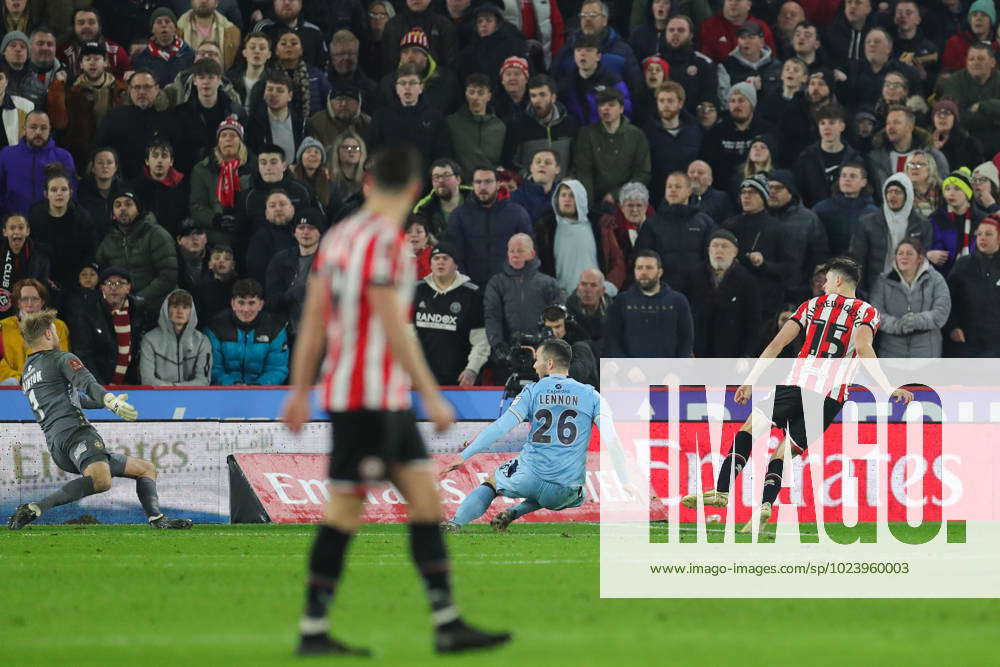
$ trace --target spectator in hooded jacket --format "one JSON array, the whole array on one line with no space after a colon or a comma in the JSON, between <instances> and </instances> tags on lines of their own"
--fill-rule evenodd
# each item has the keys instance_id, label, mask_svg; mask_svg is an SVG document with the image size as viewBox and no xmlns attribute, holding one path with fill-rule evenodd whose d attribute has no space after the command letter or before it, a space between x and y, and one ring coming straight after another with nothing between
<instances>
[{"instance_id":1,"label":"spectator in hooded jacket","mask_svg":"<svg viewBox=\"0 0 1000 667\"><path fill-rule=\"evenodd\" d=\"M205 386L209 385L212 366L212 348L208 337L197 329L198 321L197 311L191 293L178 288L169 294L160 308L157 328L146 333L142 340L140 358L140 372L142 384L154 386Z\"/></svg>"},{"instance_id":2,"label":"spectator in hooded jacket","mask_svg":"<svg viewBox=\"0 0 1000 667\"><path fill-rule=\"evenodd\" d=\"M699 155L702 143L702 132L695 118L684 109L686 94L683 87L672 81L667 81L657 89L655 94L656 108L656 117L649 120L643 128L649 144L652 176L651 187L653 202L659 202L662 198L664 185L669 174L678 171L684 171Z\"/></svg>"},{"instance_id":3,"label":"spectator in hooded jacket","mask_svg":"<svg viewBox=\"0 0 1000 667\"><path fill-rule=\"evenodd\" d=\"M590 216L586 193L580 181L566 178L555 188L551 199L550 210L537 221L534 226L537 243L537 254L541 262L541 271L555 278L565 294L571 293L577 286L580 274L589 269L598 268L616 288L623 284L625 277L625 259L610 226L596 216Z\"/></svg>"},{"instance_id":4,"label":"spectator in hooded jacket","mask_svg":"<svg viewBox=\"0 0 1000 667\"><path fill-rule=\"evenodd\" d=\"M613 203L614 195L621 186L632 181L649 184L651 166L648 141L642 131L623 116L624 108L624 98L618 89L611 88L598 92L595 98L598 109L599 121L581 129L577 139L574 160L574 172L583 185L592 203L602 200Z\"/></svg>"},{"instance_id":5,"label":"spectator in hooded jacket","mask_svg":"<svg viewBox=\"0 0 1000 667\"><path fill-rule=\"evenodd\" d=\"M242 385L278 385L285 382L289 369L289 355L286 331L281 320L270 313L264 311L264 292L259 282L252 279L241 279L234 284L229 310L222 313L210 322L206 332L212 347L212 384L225 386Z\"/></svg>"},{"instance_id":6,"label":"spectator in hooded jacket","mask_svg":"<svg viewBox=\"0 0 1000 667\"><path fill-rule=\"evenodd\" d=\"M75 164L71 155L65 150L57 146L51 135L51 126L48 115L43 111L32 111L25 117L25 134L18 143L0 150L0 214L17 212L26 214L34 203L42 199L41 185L44 181L44 172L46 165L57 162L62 164L75 191L76 185Z\"/></svg>"},{"instance_id":7,"label":"spectator in hooded jacket","mask_svg":"<svg viewBox=\"0 0 1000 667\"><path fill-rule=\"evenodd\" d=\"M944 276L932 269L918 240L905 239L896 246L894 267L877 279L868 300L879 312L879 334L876 339L876 351L880 357L895 358L940 357L942 353L942 328L947 322L951 309L951 297Z\"/></svg>"},{"instance_id":8,"label":"spectator in hooded jacket","mask_svg":"<svg viewBox=\"0 0 1000 667\"><path fill-rule=\"evenodd\" d=\"M703 260L705 249L708 245L708 237L716 226L710 217L690 204L691 190L691 180L684 172L676 171L666 178L665 201L657 208L657 212L643 223L635 240L635 248L655 250L661 259L664 282L676 289L682 289L684 277L697 271Z\"/></svg>"},{"instance_id":9,"label":"spectator in hooded jacket","mask_svg":"<svg viewBox=\"0 0 1000 667\"><path fill-rule=\"evenodd\" d=\"M862 287L867 293L873 288L878 276L890 270L895 260L895 246L906 237L919 240L923 247L928 247L933 239L933 231L929 222L914 209L914 195L912 182L903 172L891 175L882 186L883 201L881 209L862 217L854 231L848 252L862 265Z\"/></svg>"},{"instance_id":10,"label":"spectator in hooded jacket","mask_svg":"<svg viewBox=\"0 0 1000 667\"><path fill-rule=\"evenodd\" d=\"M819 202L812 209L824 226L828 241L828 251L831 256L839 256L847 253L853 233L861 217L877 211L869 192L867 176L867 170L862 162L844 162L840 167L835 191L830 197Z\"/></svg>"},{"instance_id":11,"label":"spectator in hooded jacket","mask_svg":"<svg viewBox=\"0 0 1000 667\"><path fill-rule=\"evenodd\" d=\"M602 356L610 358L630 357L635 358L686 358L692 355L694 341L692 316L687 298L662 281L662 266L657 252L647 249L637 251L634 272L635 283L616 297L608 313L604 328Z\"/></svg>"},{"instance_id":12,"label":"spectator in hooded jacket","mask_svg":"<svg viewBox=\"0 0 1000 667\"><path fill-rule=\"evenodd\" d=\"M455 249L455 258L459 265L465 268L475 284L486 285L492 276L503 271L506 265L508 240L516 233L531 235L532 227L527 213L521 206L506 199L498 199L499 187L496 173L492 167L482 165L472 171L473 196L468 198L449 218L447 237Z\"/></svg>"}]
</instances>

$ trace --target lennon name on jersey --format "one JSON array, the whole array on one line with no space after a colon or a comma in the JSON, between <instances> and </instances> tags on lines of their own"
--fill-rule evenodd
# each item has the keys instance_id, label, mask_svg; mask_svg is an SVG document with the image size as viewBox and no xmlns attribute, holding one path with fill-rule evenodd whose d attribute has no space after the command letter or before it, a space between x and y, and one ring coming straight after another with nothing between
<instances>
[{"instance_id":1,"label":"lennon name on jersey","mask_svg":"<svg viewBox=\"0 0 1000 667\"><path fill-rule=\"evenodd\" d=\"M571 394L547 393L542 393L536 398L538 405L554 405L575 406L579 406L579 396Z\"/></svg>"}]
</instances>

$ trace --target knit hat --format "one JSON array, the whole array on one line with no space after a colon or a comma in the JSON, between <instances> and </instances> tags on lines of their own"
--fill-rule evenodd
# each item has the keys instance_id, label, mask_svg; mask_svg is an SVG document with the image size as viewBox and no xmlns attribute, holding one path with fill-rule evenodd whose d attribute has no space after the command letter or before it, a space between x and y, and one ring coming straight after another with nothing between
<instances>
[{"instance_id":1,"label":"knit hat","mask_svg":"<svg viewBox=\"0 0 1000 667\"><path fill-rule=\"evenodd\" d=\"M967 19L971 19L971 15L975 12L981 12L987 14L991 21L992 25L996 26L996 9L992 0L976 0L970 7L967 14Z\"/></svg>"},{"instance_id":2,"label":"knit hat","mask_svg":"<svg viewBox=\"0 0 1000 667\"><path fill-rule=\"evenodd\" d=\"M449 241L441 241L433 247L430 256L431 259L438 254L443 254L455 259L457 255L455 248Z\"/></svg>"},{"instance_id":3,"label":"knit hat","mask_svg":"<svg viewBox=\"0 0 1000 667\"><path fill-rule=\"evenodd\" d=\"M755 108L757 105L757 92L755 87L751 84L747 82L741 82L731 87L729 94L726 99L731 98L733 94L739 94L745 97L751 104Z\"/></svg>"},{"instance_id":4,"label":"knit hat","mask_svg":"<svg viewBox=\"0 0 1000 667\"><path fill-rule=\"evenodd\" d=\"M126 269L120 266L111 265L105 268L99 273L99 284L104 283L109 277L117 276L122 278L131 283L132 281L130 272Z\"/></svg>"},{"instance_id":5,"label":"knit hat","mask_svg":"<svg viewBox=\"0 0 1000 667\"><path fill-rule=\"evenodd\" d=\"M942 192L949 185L953 185L957 187L971 200L973 196L973 191L971 181L972 176L971 172L968 168L963 166L951 172L951 174L944 179L942 183Z\"/></svg>"},{"instance_id":6,"label":"knit hat","mask_svg":"<svg viewBox=\"0 0 1000 667\"><path fill-rule=\"evenodd\" d=\"M327 229L326 221L323 215L317 208L310 207L304 209L300 212L298 212L294 221L294 225L289 226L293 228L298 225L304 223L312 226L322 233Z\"/></svg>"},{"instance_id":7,"label":"knit hat","mask_svg":"<svg viewBox=\"0 0 1000 667\"><path fill-rule=\"evenodd\" d=\"M794 176L791 171L784 169L778 169L768 172L767 175L768 181L775 181L781 183L793 196L798 195Z\"/></svg>"},{"instance_id":8,"label":"knit hat","mask_svg":"<svg viewBox=\"0 0 1000 667\"><path fill-rule=\"evenodd\" d=\"M708 240L709 244L714 240L719 238L724 239L732 243L735 247L739 248L739 243L737 237L729 230L722 228L718 228L711 233Z\"/></svg>"},{"instance_id":9,"label":"knit hat","mask_svg":"<svg viewBox=\"0 0 1000 667\"><path fill-rule=\"evenodd\" d=\"M973 179L980 177L985 178L991 182L995 188L1000 189L1000 172L994 163L988 161L977 166L973 171Z\"/></svg>"},{"instance_id":10,"label":"knit hat","mask_svg":"<svg viewBox=\"0 0 1000 667\"><path fill-rule=\"evenodd\" d=\"M821 68L810 73L808 78L822 78L831 92L834 90L836 83L832 71L826 68Z\"/></svg>"},{"instance_id":11,"label":"knit hat","mask_svg":"<svg viewBox=\"0 0 1000 667\"><path fill-rule=\"evenodd\" d=\"M219 124L217 131L217 137L223 130L232 130L236 132L242 141L244 138L244 129L242 125L238 120L236 115L230 115Z\"/></svg>"},{"instance_id":12,"label":"knit hat","mask_svg":"<svg viewBox=\"0 0 1000 667\"><path fill-rule=\"evenodd\" d=\"M747 188L751 188L756 189L764 201L767 202L769 195L768 181L764 174L758 173L743 180L740 185L740 189Z\"/></svg>"},{"instance_id":13,"label":"knit hat","mask_svg":"<svg viewBox=\"0 0 1000 667\"><path fill-rule=\"evenodd\" d=\"M150 30L152 30L153 25L158 18L165 16L169 18L176 26L177 22L177 16L170 8L164 7L160 7L155 9L150 16L149 25Z\"/></svg>"},{"instance_id":14,"label":"knit hat","mask_svg":"<svg viewBox=\"0 0 1000 667\"><path fill-rule=\"evenodd\" d=\"M296 162L301 163L302 156L306 149L311 148L315 148L319 150L321 154L323 163L325 163L327 159L327 155L326 150L322 143L311 136L307 136L303 140L296 153Z\"/></svg>"},{"instance_id":15,"label":"knit hat","mask_svg":"<svg viewBox=\"0 0 1000 667\"><path fill-rule=\"evenodd\" d=\"M617 101L619 104L624 105L624 96L618 88L611 86L605 86L602 90L598 91L595 96L595 102L598 106L613 101Z\"/></svg>"},{"instance_id":16,"label":"knit hat","mask_svg":"<svg viewBox=\"0 0 1000 667\"><path fill-rule=\"evenodd\" d=\"M530 73L528 61L524 58L516 56L510 56L503 61L500 70L500 75L502 75L505 70L512 67L522 71L526 77L530 77Z\"/></svg>"},{"instance_id":17,"label":"knit hat","mask_svg":"<svg viewBox=\"0 0 1000 667\"><path fill-rule=\"evenodd\" d=\"M422 50L430 57L429 41L427 35L423 29L419 27L415 27L405 34L400 42L400 51L410 47L418 48Z\"/></svg>"},{"instance_id":18,"label":"knit hat","mask_svg":"<svg viewBox=\"0 0 1000 667\"><path fill-rule=\"evenodd\" d=\"M90 41L82 44L80 48L80 58L91 55L107 56L107 51L98 41Z\"/></svg>"},{"instance_id":19,"label":"knit hat","mask_svg":"<svg viewBox=\"0 0 1000 667\"><path fill-rule=\"evenodd\" d=\"M653 64L659 65L664 74L665 79L669 77L670 70L670 66L668 62L657 54L646 58L642 62L642 70L644 74L648 67Z\"/></svg>"},{"instance_id":20,"label":"knit hat","mask_svg":"<svg viewBox=\"0 0 1000 667\"><path fill-rule=\"evenodd\" d=\"M349 97L357 100L360 105L361 97L361 90L358 85L351 81L339 79L330 83L329 99L334 99L338 97Z\"/></svg>"},{"instance_id":21,"label":"knit hat","mask_svg":"<svg viewBox=\"0 0 1000 667\"><path fill-rule=\"evenodd\" d=\"M29 45L29 38L23 31L12 31L7 33L0 42L0 53L6 50L9 44L14 41L20 41L24 43L26 47Z\"/></svg>"},{"instance_id":22,"label":"knit hat","mask_svg":"<svg viewBox=\"0 0 1000 667\"><path fill-rule=\"evenodd\" d=\"M959 109L956 103L951 98L945 98L936 102L933 108L933 113L936 114L940 110L946 110L954 116L955 120L955 124L958 124L960 117Z\"/></svg>"},{"instance_id":23,"label":"knit hat","mask_svg":"<svg viewBox=\"0 0 1000 667\"><path fill-rule=\"evenodd\" d=\"M117 187L113 187L107 199L108 211L113 210L113 205L116 200L120 198L125 197L132 199L141 215L142 210L141 201L133 189L123 184L119 184Z\"/></svg>"}]
</instances>

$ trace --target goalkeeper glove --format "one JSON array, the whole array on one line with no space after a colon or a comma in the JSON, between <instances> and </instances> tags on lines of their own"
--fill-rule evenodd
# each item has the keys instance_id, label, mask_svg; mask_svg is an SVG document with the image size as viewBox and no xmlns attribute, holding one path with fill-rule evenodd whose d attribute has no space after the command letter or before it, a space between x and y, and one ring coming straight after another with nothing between
<instances>
[{"instance_id":1,"label":"goalkeeper glove","mask_svg":"<svg viewBox=\"0 0 1000 667\"><path fill-rule=\"evenodd\" d=\"M125 401L129 395L125 394L115 395L111 393L107 393L104 397L104 403L105 407L117 415L128 421L133 421L137 419L138 413L135 407Z\"/></svg>"}]
</instances>

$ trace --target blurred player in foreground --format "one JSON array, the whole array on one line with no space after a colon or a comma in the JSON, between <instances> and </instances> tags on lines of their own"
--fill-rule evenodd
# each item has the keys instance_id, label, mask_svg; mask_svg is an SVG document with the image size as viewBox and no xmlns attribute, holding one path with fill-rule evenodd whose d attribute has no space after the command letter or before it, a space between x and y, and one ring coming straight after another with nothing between
<instances>
[{"instance_id":1,"label":"blurred player in foreground","mask_svg":"<svg viewBox=\"0 0 1000 667\"><path fill-rule=\"evenodd\" d=\"M455 531L483 515L498 495L525 499L513 508L499 513L490 521L496 531L505 531L512 521L539 509L561 510L579 506L584 502L587 453L593 425L600 427L601 397L593 387L567 377L573 350L563 339L548 339L535 350L534 369L540 380L526 386L503 415L480 433L471 444L443 470L442 476L462 467L468 459L484 450L524 420L531 418L531 434L519 456L503 463L485 482L469 494L459 507L453 519L442 524L444 531ZM612 426L605 431L619 477L630 496L622 453Z\"/></svg>"},{"instance_id":2,"label":"blurred player in foreground","mask_svg":"<svg viewBox=\"0 0 1000 667\"><path fill-rule=\"evenodd\" d=\"M454 421L453 409L444 399L408 326L408 312L415 286L413 260L402 233L403 224L420 189L421 158L413 149L394 147L378 152L364 185L365 205L359 212L340 222L326 235L315 258L292 364L292 391L283 408L282 420L296 434L310 415L310 393L326 349L321 397L332 423L333 447L329 463L330 497L310 555L306 609L300 623L300 655L336 654L371 655L369 650L348 647L328 635L327 612L339 582L349 541L360 527L366 484L386 479L394 483L407 502L412 558L425 582L435 628L435 649L443 654L508 642L510 634L484 632L465 624L452 600L449 562L439 527L441 516L437 480L409 402L409 383L420 392L427 415L440 432Z\"/></svg>"},{"instance_id":3,"label":"blurred player in foreground","mask_svg":"<svg viewBox=\"0 0 1000 667\"><path fill-rule=\"evenodd\" d=\"M889 396L907 404L914 398L911 392L901 388L893 389L877 361L872 342L879 325L879 314L872 305L856 297L856 290L861 278L860 266L850 258L836 258L828 263L823 295L802 303L764 350L745 382L735 393L735 402L746 404L751 397L753 384L776 356L804 330L805 339L786 385L777 386L774 393L774 405L770 420L756 407L758 433L751 429L756 416L751 414L736 435L730 451L724 460L714 489L700 495L705 506L726 507L731 483L745 467L762 424L769 424L785 431L786 437L771 456L766 473L759 516L759 525L762 529L772 515L772 507L781 489L784 460L789 443L794 457L802 454L808 446L802 391L803 387L823 400L822 432L826 430L841 410L859 360L863 363L870 376ZM699 494L691 494L680 500L683 506L693 508L697 506ZM752 520L742 527L741 532L751 533Z\"/></svg>"},{"instance_id":4,"label":"blurred player in foreground","mask_svg":"<svg viewBox=\"0 0 1000 667\"><path fill-rule=\"evenodd\" d=\"M41 500L20 505L7 522L10 530L17 530L34 521L51 508L73 502L111 489L112 477L128 477L136 480L136 492L151 527L163 529L188 529L193 525L191 520L165 517L160 510L156 486L157 470L151 462L117 453L109 453L101 437L85 417L81 408L91 409L106 408L126 420L133 421L139 416L136 409L126 402L127 394L115 396L98 383L76 355L59 349L55 310L46 310L24 316L18 324L26 344L34 351L27 357L21 380L21 386L41 428L54 463L65 472L82 475Z\"/></svg>"}]
</instances>

